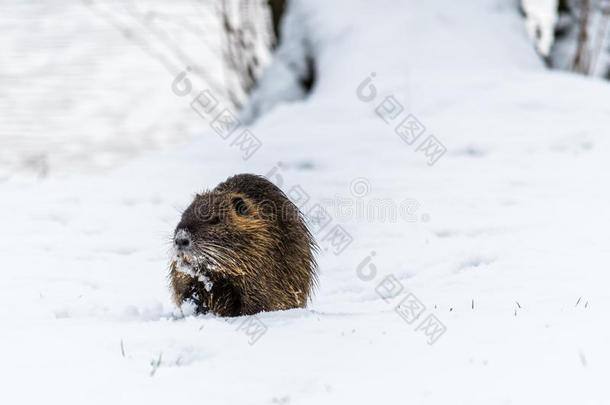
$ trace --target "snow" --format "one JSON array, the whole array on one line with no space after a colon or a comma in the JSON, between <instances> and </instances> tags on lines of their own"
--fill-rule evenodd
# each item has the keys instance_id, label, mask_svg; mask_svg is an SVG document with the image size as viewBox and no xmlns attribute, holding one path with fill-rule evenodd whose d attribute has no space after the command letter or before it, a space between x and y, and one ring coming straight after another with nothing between
<instances>
[{"instance_id":1,"label":"snow","mask_svg":"<svg viewBox=\"0 0 610 405\"><path fill-rule=\"evenodd\" d=\"M217 98L226 103L228 96L225 89L229 88L237 98L241 97L233 72L223 71L220 22L213 2L182 1L168 7L165 0L134 1L88 0L73 2L20 1L11 0L0 3L0 58L1 108L0 131L4 146L0 151L0 179L27 173L41 176L81 172L91 173L110 168L139 154L182 143L194 137L200 130L200 122L197 116L178 102L167 102L174 98L167 83L168 75L174 77L188 70L188 81L195 87L207 86L213 89ZM261 67L267 66L270 53L259 48L270 39L263 28L255 26L258 37L256 51ZM260 9L260 1L250 3L248 13ZM229 0L225 4L231 5L237 1Z\"/></svg>"},{"instance_id":2,"label":"snow","mask_svg":"<svg viewBox=\"0 0 610 405\"><path fill-rule=\"evenodd\" d=\"M308 8L304 3L298 1L294 2L288 2L285 17L281 23L281 41L274 55L273 61L260 78L248 101L240 113L241 120L247 124L251 124L262 115L266 113L279 103L299 100L305 97L305 91L302 87L301 81L307 78L308 72L307 58L312 57L312 46L309 39L313 34L313 28L308 25L311 19L308 13Z\"/></svg>"},{"instance_id":3,"label":"snow","mask_svg":"<svg viewBox=\"0 0 610 405\"><path fill-rule=\"evenodd\" d=\"M213 283L209 278L207 274L198 272L193 268L195 264L199 265L203 259L203 256L189 255L187 256L182 253L177 253L174 248L174 252L172 255L172 259L170 263L170 269L174 269L179 272L187 275L198 280L208 292L213 288ZM210 263L206 263L206 270L211 272L216 270L216 266ZM177 237L179 233L184 231L180 231L176 233Z\"/></svg>"},{"instance_id":4,"label":"snow","mask_svg":"<svg viewBox=\"0 0 610 405\"><path fill-rule=\"evenodd\" d=\"M181 98L171 93L172 75L139 70L139 82L159 87L158 102L167 106L164 114L138 114L138 126L157 121L167 129L166 137L181 136L180 125L197 129L198 137L142 154L129 153L114 170L78 173L72 160L58 160L44 179L20 173L1 180L0 286L1 403L81 403L340 404L344 403L491 404L608 404L605 384L610 357L608 245L608 138L610 89L607 82L545 70L530 42L515 4L499 0L378 2L309 0L299 2L309 19L319 81L306 101L278 104L248 128L263 144L247 161L229 138L223 140L189 105L198 92ZM265 174L285 190L311 218L325 205L331 221L315 235L321 245L319 288L308 308L231 319L180 314L172 303L167 279L174 228L194 195L239 172ZM336 216L328 199L376 208L383 202L418 202L409 218L389 221L347 210ZM411 146L393 130L411 113L426 129ZM419 146L432 134L447 150L434 164ZM374 72L375 97L367 103L357 96L357 87ZM326 236L331 229L347 231L350 245L334 246ZM437 319L447 330L427 336L421 322ZM134 96L127 87L104 98L106 105ZM93 30L75 35L73 47L86 47ZM76 121L82 111L66 104L64 113ZM111 130L120 134L127 122L116 119ZM135 47L124 59L145 58ZM384 104L382 118L375 110L389 96L395 97ZM119 69L114 60L97 69ZM424 308L416 321L409 308ZM99 108L100 121L111 110ZM82 127L96 132L95 121Z\"/></svg>"},{"instance_id":5,"label":"snow","mask_svg":"<svg viewBox=\"0 0 610 405\"><path fill-rule=\"evenodd\" d=\"M556 0L522 0L522 5L526 18L526 25L528 33L531 39L535 44L538 51L545 56L549 56L554 40L554 32L558 16L557 11L558 5Z\"/></svg>"}]
</instances>

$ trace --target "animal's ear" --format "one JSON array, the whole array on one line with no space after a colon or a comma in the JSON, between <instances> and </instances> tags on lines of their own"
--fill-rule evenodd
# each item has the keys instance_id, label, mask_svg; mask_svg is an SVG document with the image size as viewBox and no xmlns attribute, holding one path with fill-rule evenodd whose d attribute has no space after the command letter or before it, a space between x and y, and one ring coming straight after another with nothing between
<instances>
[{"instance_id":1,"label":"animal's ear","mask_svg":"<svg viewBox=\"0 0 610 405\"><path fill-rule=\"evenodd\" d=\"M250 208L247 202L243 198L239 197L233 197L231 201L233 208L238 215L242 216L246 216L250 214Z\"/></svg>"}]
</instances>

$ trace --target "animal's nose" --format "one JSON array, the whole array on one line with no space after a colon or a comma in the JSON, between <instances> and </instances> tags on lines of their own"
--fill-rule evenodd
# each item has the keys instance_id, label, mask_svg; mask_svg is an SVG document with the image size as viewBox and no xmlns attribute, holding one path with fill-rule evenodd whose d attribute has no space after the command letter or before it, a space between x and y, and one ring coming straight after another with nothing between
<instances>
[{"instance_id":1,"label":"animal's nose","mask_svg":"<svg viewBox=\"0 0 610 405\"><path fill-rule=\"evenodd\" d=\"M180 249L184 250L189 248L191 244L191 239L189 235L185 232L178 232L174 238L174 242L177 248Z\"/></svg>"}]
</instances>

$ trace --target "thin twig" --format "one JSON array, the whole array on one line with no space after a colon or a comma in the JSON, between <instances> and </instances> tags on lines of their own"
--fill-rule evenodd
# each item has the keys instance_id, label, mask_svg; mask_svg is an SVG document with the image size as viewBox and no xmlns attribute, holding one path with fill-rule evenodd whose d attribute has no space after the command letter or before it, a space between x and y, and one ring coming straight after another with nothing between
<instances>
[{"instance_id":1,"label":"thin twig","mask_svg":"<svg viewBox=\"0 0 610 405\"><path fill-rule=\"evenodd\" d=\"M152 360L151 363L152 368L150 374L151 377L153 377L160 366L162 361L162 353L161 351L157 360Z\"/></svg>"}]
</instances>

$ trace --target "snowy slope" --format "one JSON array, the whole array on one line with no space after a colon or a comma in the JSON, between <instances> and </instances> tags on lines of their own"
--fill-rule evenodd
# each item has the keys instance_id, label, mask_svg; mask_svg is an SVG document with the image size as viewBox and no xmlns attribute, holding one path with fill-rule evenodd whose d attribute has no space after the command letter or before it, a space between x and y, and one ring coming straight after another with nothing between
<instances>
[{"instance_id":1,"label":"snowy slope","mask_svg":"<svg viewBox=\"0 0 610 405\"><path fill-rule=\"evenodd\" d=\"M131 1L109 0L55 1L36 0L32 1L8 0L0 4L0 110L2 114L0 121L0 180L24 171L42 176L86 171L91 172L115 166L138 154L187 141L193 137L199 125L198 119L178 103L172 103L168 88L159 84L188 67L192 69L189 81L201 85L203 80L216 91L217 96L226 100L225 89L230 89L239 97L233 72L223 72L221 29L215 2L179 1L169 5L164 0ZM259 48L269 41L263 28L255 26ZM259 49L257 55L262 67L268 63L269 50ZM235 1L226 1L230 10Z\"/></svg>"},{"instance_id":2,"label":"snowy slope","mask_svg":"<svg viewBox=\"0 0 610 405\"><path fill-rule=\"evenodd\" d=\"M610 252L608 245L608 138L610 89L606 83L543 70L513 3L498 0L448 1L315 1L304 2L318 64L319 80L313 94L304 102L278 105L250 128L264 145L247 161L238 148L220 137L188 107L192 97L176 97L169 90L173 77L156 84L168 88L167 104L193 114L201 124L201 136L184 147L149 154L105 175L51 177L43 181L16 177L1 184L0 214L4 230L0 235L4 271L0 272L0 366L1 403L75 403L344 404L406 403L423 404L607 404L610 400L604 385L610 360L607 287ZM320 234L319 243L328 250L320 256L320 287L309 309L262 314L230 321L211 316L182 318L172 305L166 285L168 254L173 227L194 193L239 172L266 174L289 193L298 184L310 197L303 211L324 203L333 220ZM394 131L396 124L411 113L427 128L423 137L409 146ZM354 241L337 255L323 237L334 225L342 225ZM399 302L414 297L426 307L420 318L409 324L394 310ZM448 149L433 166L418 145L431 133ZM390 94L405 108L389 125L374 110ZM407 201L408 215L389 222L375 213L380 205L400 206ZM447 328L443 335L428 336L418 325L431 314ZM357 87L373 72L376 97L367 103L357 96ZM403 286L397 297L380 296L376 290L385 278ZM266 333L253 336L251 325L265 325ZM357 214L358 206L372 207L372 215ZM335 209L339 201L350 204L351 210Z\"/></svg>"}]
</instances>

